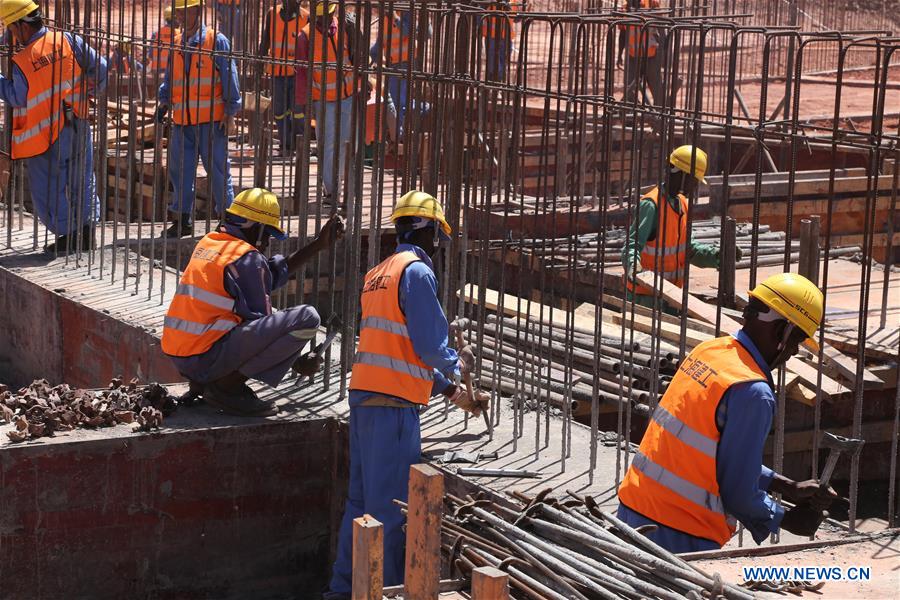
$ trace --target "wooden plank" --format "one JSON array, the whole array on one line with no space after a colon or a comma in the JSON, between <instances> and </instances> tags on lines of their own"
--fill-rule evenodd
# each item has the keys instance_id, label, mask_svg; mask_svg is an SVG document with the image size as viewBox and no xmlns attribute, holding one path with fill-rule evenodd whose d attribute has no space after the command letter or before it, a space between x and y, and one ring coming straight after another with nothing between
<instances>
[{"instance_id":1,"label":"wooden plank","mask_svg":"<svg viewBox=\"0 0 900 600\"><path fill-rule=\"evenodd\" d=\"M443 475L435 468L426 464L418 464L410 467L406 554L405 559L405 583L406 597L412 600L438 600L441 566L441 519L444 488Z\"/></svg>"},{"instance_id":2,"label":"wooden plank","mask_svg":"<svg viewBox=\"0 0 900 600\"><path fill-rule=\"evenodd\" d=\"M493 567L479 567L472 570L472 600L509 600L509 593L508 574Z\"/></svg>"},{"instance_id":3,"label":"wooden plank","mask_svg":"<svg viewBox=\"0 0 900 600\"><path fill-rule=\"evenodd\" d=\"M680 343L681 337L680 327L666 322L660 322L654 323L651 317L637 314L627 316L609 311L603 311L604 320L622 327L629 328L650 335L659 335L664 339L676 345ZM685 343L688 350L692 349L702 342L714 339L712 335L696 331L689 328L686 331Z\"/></svg>"},{"instance_id":4,"label":"wooden plank","mask_svg":"<svg viewBox=\"0 0 900 600\"><path fill-rule=\"evenodd\" d=\"M366 514L353 520L352 580L351 600L383 600L383 574L384 570L383 555L383 525L370 515Z\"/></svg>"}]
</instances>

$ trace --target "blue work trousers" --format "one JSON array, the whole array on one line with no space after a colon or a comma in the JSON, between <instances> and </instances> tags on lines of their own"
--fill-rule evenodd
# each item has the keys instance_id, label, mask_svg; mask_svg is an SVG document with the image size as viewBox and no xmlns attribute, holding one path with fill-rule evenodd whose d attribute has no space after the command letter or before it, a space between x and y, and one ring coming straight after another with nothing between
<instances>
[{"instance_id":1,"label":"blue work trousers","mask_svg":"<svg viewBox=\"0 0 900 600\"><path fill-rule=\"evenodd\" d=\"M500 82L505 81L507 76L507 68L512 48L512 44L508 39L487 37L485 40L486 62L486 70L485 72L486 80Z\"/></svg>"},{"instance_id":2,"label":"blue work trousers","mask_svg":"<svg viewBox=\"0 0 900 600\"><path fill-rule=\"evenodd\" d=\"M273 76L273 100L274 116L279 134L282 152L288 153L292 151L294 143L294 137L302 133L303 121L302 117L303 109L295 101L294 76L287 76L283 77Z\"/></svg>"},{"instance_id":3,"label":"blue work trousers","mask_svg":"<svg viewBox=\"0 0 900 600\"><path fill-rule=\"evenodd\" d=\"M173 213L191 213L195 198L195 188L198 157L202 160L208 176L208 180L218 216L222 215L224 210L230 206L234 198L227 145L227 139L221 122L182 126L173 124L169 144L169 178L174 192L169 207Z\"/></svg>"},{"instance_id":4,"label":"blue work trousers","mask_svg":"<svg viewBox=\"0 0 900 600\"><path fill-rule=\"evenodd\" d=\"M405 76L386 76L386 81L387 91L396 112L398 141L402 133L406 115L407 107L408 83ZM391 69L398 69L405 72L408 67L408 63L390 64Z\"/></svg>"},{"instance_id":5,"label":"blue work trousers","mask_svg":"<svg viewBox=\"0 0 900 600\"><path fill-rule=\"evenodd\" d=\"M34 212L47 229L55 235L64 235L77 232L82 227L99 221L99 200L96 196L91 138L91 128L88 121L74 118L61 129L59 137L43 154L26 159L26 164Z\"/></svg>"},{"instance_id":6,"label":"blue work trousers","mask_svg":"<svg viewBox=\"0 0 900 600\"><path fill-rule=\"evenodd\" d=\"M374 407L360 406L350 408L350 479L347 500L339 534L337 555L329 588L331 592L338 594L350 594L352 578L352 521L366 513L383 524L384 542L384 586L402 585L404 579L405 537L402 526L404 520L400 509L392 500L397 499L405 502L408 497L409 471L412 465L421 462L421 437L419 416L417 408Z\"/></svg>"},{"instance_id":7,"label":"blue work trousers","mask_svg":"<svg viewBox=\"0 0 900 600\"><path fill-rule=\"evenodd\" d=\"M351 138L351 115L353 107L354 97L352 96L339 101L332 102L324 101L316 104L317 128L316 133L318 149L318 163L326 195L333 196L338 192L346 161L347 145ZM339 163L335 169L335 153L337 149ZM338 116L340 120L340 132L337 131Z\"/></svg>"}]
</instances>

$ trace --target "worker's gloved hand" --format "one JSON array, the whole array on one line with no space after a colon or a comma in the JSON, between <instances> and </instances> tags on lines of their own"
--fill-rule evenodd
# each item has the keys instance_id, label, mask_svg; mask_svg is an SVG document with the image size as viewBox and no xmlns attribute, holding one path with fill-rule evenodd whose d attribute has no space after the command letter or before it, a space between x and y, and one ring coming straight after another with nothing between
<instances>
[{"instance_id":1,"label":"worker's gloved hand","mask_svg":"<svg viewBox=\"0 0 900 600\"><path fill-rule=\"evenodd\" d=\"M319 249L323 249L336 243L339 239L343 238L345 231L345 224L343 219L340 215L335 214L326 221L319 233L316 239L316 243Z\"/></svg>"},{"instance_id":2,"label":"worker's gloved hand","mask_svg":"<svg viewBox=\"0 0 900 600\"><path fill-rule=\"evenodd\" d=\"M813 508L821 511L827 509L839 496L834 489L829 486L823 486L815 479L800 481L794 481L785 489L784 496L797 505L807 503Z\"/></svg>"},{"instance_id":3,"label":"worker's gloved hand","mask_svg":"<svg viewBox=\"0 0 900 600\"><path fill-rule=\"evenodd\" d=\"M298 375L312 378L320 369L324 363L324 359L311 353L308 353L295 361L291 369Z\"/></svg>"},{"instance_id":4,"label":"worker's gloved hand","mask_svg":"<svg viewBox=\"0 0 900 600\"><path fill-rule=\"evenodd\" d=\"M463 376L464 376L474 373L475 369L475 356L471 345L466 345L458 351L459 361L459 367Z\"/></svg>"},{"instance_id":5,"label":"worker's gloved hand","mask_svg":"<svg viewBox=\"0 0 900 600\"><path fill-rule=\"evenodd\" d=\"M165 119L168 112L169 108L167 104L161 104L157 107L156 114L156 122L161 124L165 122Z\"/></svg>"},{"instance_id":6,"label":"worker's gloved hand","mask_svg":"<svg viewBox=\"0 0 900 600\"><path fill-rule=\"evenodd\" d=\"M785 514L781 523L781 528L795 534L805 536L810 536L814 534L827 514L807 503L802 503L788 510Z\"/></svg>"},{"instance_id":7,"label":"worker's gloved hand","mask_svg":"<svg viewBox=\"0 0 900 600\"><path fill-rule=\"evenodd\" d=\"M234 129L234 115L225 115L221 123L222 128L226 137L229 137L233 133Z\"/></svg>"},{"instance_id":8,"label":"worker's gloved hand","mask_svg":"<svg viewBox=\"0 0 900 600\"><path fill-rule=\"evenodd\" d=\"M490 396L486 392L478 391L473 391L474 397L470 396L466 390L461 386L451 386L454 388L452 393L447 396L450 401L460 409L477 417L481 415L482 411L489 405Z\"/></svg>"}]
</instances>

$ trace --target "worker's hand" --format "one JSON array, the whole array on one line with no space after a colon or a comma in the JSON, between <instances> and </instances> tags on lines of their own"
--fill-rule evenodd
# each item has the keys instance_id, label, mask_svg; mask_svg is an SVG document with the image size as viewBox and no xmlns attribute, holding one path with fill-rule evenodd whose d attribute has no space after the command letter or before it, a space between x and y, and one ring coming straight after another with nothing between
<instances>
[{"instance_id":1,"label":"worker's hand","mask_svg":"<svg viewBox=\"0 0 900 600\"><path fill-rule=\"evenodd\" d=\"M156 122L161 124L165 122L166 115L167 115L169 108L167 104L159 104L156 111Z\"/></svg>"},{"instance_id":2,"label":"worker's hand","mask_svg":"<svg viewBox=\"0 0 900 600\"><path fill-rule=\"evenodd\" d=\"M626 275L632 282L639 283L637 277L643 270L643 268L639 261L633 264L627 271Z\"/></svg>"},{"instance_id":3,"label":"worker's hand","mask_svg":"<svg viewBox=\"0 0 900 600\"><path fill-rule=\"evenodd\" d=\"M789 500L798 505L808 503L812 508L820 510L826 510L839 496L835 490L829 486L823 486L815 479L800 481L793 481L787 485L784 491L784 496Z\"/></svg>"},{"instance_id":4,"label":"worker's hand","mask_svg":"<svg viewBox=\"0 0 900 600\"><path fill-rule=\"evenodd\" d=\"M234 129L234 115L225 115L221 123L222 128L226 137L229 137L233 133Z\"/></svg>"},{"instance_id":5,"label":"worker's hand","mask_svg":"<svg viewBox=\"0 0 900 600\"><path fill-rule=\"evenodd\" d=\"M309 353L299 358L293 363L292 370L299 376L303 376L312 378L320 369L324 363L324 359L313 354L313 353Z\"/></svg>"},{"instance_id":6,"label":"worker's hand","mask_svg":"<svg viewBox=\"0 0 900 600\"><path fill-rule=\"evenodd\" d=\"M459 365L462 375L465 376L474 373L475 369L475 356L471 345L466 345L458 351L459 361Z\"/></svg>"},{"instance_id":7,"label":"worker's hand","mask_svg":"<svg viewBox=\"0 0 900 600\"><path fill-rule=\"evenodd\" d=\"M463 386L453 386L454 389L451 395L447 396L450 401L460 409L477 417L481 415L482 411L489 406L490 395L485 392L478 390L473 391L474 396L470 396Z\"/></svg>"},{"instance_id":8,"label":"worker's hand","mask_svg":"<svg viewBox=\"0 0 900 600\"><path fill-rule=\"evenodd\" d=\"M616 63L616 68L620 70L624 68L624 64L622 56L620 55L617 60Z\"/></svg>"},{"instance_id":9,"label":"worker's hand","mask_svg":"<svg viewBox=\"0 0 900 600\"><path fill-rule=\"evenodd\" d=\"M315 241L320 250L324 249L329 246L333 246L339 239L343 238L345 231L345 224L343 219L340 215L335 214L326 221L319 233Z\"/></svg>"},{"instance_id":10,"label":"worker's hand","mask_svg":"<svg viewBox=\"0 0 900 600\"><path fill-rule=\"evenodd\" d=\"M809 504L801 504L788 510L785 514L781 523L781 528L795 534L805 536L810 536L814 534L826 516L822 511L814 508Z\"/></svg>"}]
</instances>

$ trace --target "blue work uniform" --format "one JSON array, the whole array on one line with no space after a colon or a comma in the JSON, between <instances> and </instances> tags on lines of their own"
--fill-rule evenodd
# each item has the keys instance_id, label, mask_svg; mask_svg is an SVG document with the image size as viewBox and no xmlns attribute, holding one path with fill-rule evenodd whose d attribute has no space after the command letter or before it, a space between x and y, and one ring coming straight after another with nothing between
<instances>
[{"instance_id":1,"label":"blue work uniform","mask_svg":"<svg viewBox=\"0 0 900 600\"><path fill-rule=\"evenodd\" d=\"M759 381L735 384L726 391L716 411L716 424L721 434L716 457L716 470L720 496L727 513L742 523L759 545L769 534L778 532L785 510L767 494L775 472L762 464L764 445L772 424L776 401L773 393L774 385L770 368L749 336L742 330L733 336L751 355L767 378L766 382ZM653 524L658 528L646 535L656 543L673 552L691 552L720 549L719 544L711 540L691 535L653 521L620 503L617 515L631 527Z\"/></svg>"},{"instance_id":2,"label":"blue work uniform","mask_svg":"<svg viewBox=\"0 0 900 600\"><path fill-rule=\"evenodd\" d=\"M73 117L67 120L58 137L43 154L25 159L34 212L43 225L55 235L66 235L99 221L100 205L97 195L93 168L92 131L88 120ZM107 82L107 62L78 35L63 32L73 51L74 58L82 71L82 76L95 94L103 89ZM12 107L21 108L27 105L28 81L19 67L13 61L10 78L0 75L0 98ZM47 27L42 27L28 40L30 44L47 33Z\"/></svg>"},{"instance_id":3,"label":"blue work uniform","mask_svg":"<svg viewBox=\"0 0 900 600\"><path fill-rule=\"evenodd\" d=\"M202 161L207 172L218 216L231 205L234 197L226 137L222 122L207 122L195 125L172 125L169 146L169 176L173 191L169 209L174 213L183 213L182 222L190 224L195 195L196 172L198 158ZM216 54L213 58L218 74L218 83L221 87L225 114L233 117L241 110L242 102L238 79L238 73L234 60L228 56L231 50L230 42L223 34L217 33L214 46ZM181 50L184 54L185 79L187 79L196 50L205 36L205 25L201 25ZM168 107L171 103L171 72L173 61L169 60L158 94L159 103Z\"/></svg>"},{"instance_id":4,"label":"blue work uniform","mask_svg":"<svg viewBox=\"0 0 900 600\"><path fill-rule=\"evenodd\" d=\"M203 354L185 357L171 357L180 373L193 382L207 383L236 371L273 387L280 383L307 343L314 338L321 321L316 309L305 304L274 313L271 303L271 293L286 284L289 278L287 260L280 254L268 259L260 252L252 251L244 255L226 268L224 276L224 289L235 301L234 312L244 320L235 327ZM232 224L222 224L218 230L248 242L242 229Z\"/></svg>"},{"instance_id":5,"label":"blue work uniform","mask_svg":"<svg viewBox=\"0 0 900 600\"><path fill-rule=\"evenodd\" d=\"M337 553L329 589L334 594L349 594L351 590L352 544L352 521L364 514L371 515L383 524L384 544L384 586L400 585L404 578L405 539L402 514L394 499L405 501L408 497L409 468L421 461L421 446L419 408L411 403L407 407L360 406L374 393L352 389L349 394L350 416L350 478L347 500L339 534ZM414 252L421 262L415 262L406 267L399 288L399 302L406 319L410 339L419 358L435 370L432 396L442 393L459 373L457 352L448 346L448 324L437 295L437 281L430 258L420 247L402 242L397 247L397 252Z\"/></svg>"}]
</instances>

